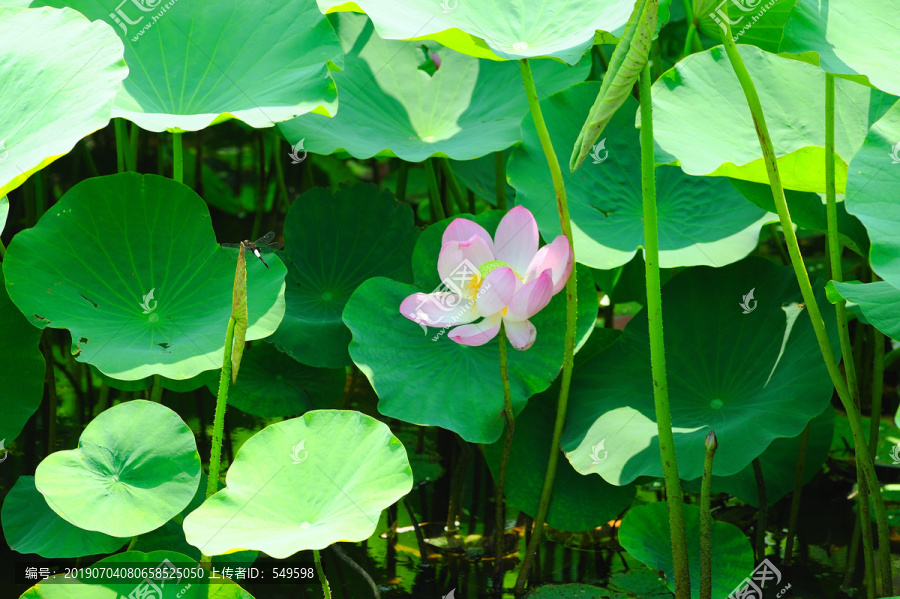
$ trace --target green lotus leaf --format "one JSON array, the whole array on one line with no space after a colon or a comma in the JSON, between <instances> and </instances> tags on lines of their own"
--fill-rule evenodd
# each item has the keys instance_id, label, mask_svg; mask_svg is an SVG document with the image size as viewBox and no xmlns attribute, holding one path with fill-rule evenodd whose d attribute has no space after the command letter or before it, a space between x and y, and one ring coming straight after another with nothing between
<instances>
[{"instance_id":1,"label":"green lotus leaf","mask_svg":"<svg viewBox=\"0 0 900 599\"><path fill-rule=\"evenodd\" d=\"M187 393L205 386L219 379L219 371L209 370L200 373L190 379L176 380L163 377L159 379L163 388L180 393ZM148 377L143 379L124 381L110 377L99 371L93 366L89 366L92 373L113 389L132 392L150 390L154 383L155 377Z\"/></svg>"},{"instance_id":2,"label":"green lotus leaf","mask_svg":"<svg viewBox=\"0 0 900 599\"><path fill-rule=\"evenodd\" d=\"M668 588L674 591L674 570L668 512L666 502L657 502L633 507L625 516L619 529L618 538L621 545L627 552L651 569L664 572ZM754 571L753 553L748 539L738 527L730 523L714 521L712 527L712 597L727 597ZM691 598L696 599L700 598L700 508L695 505L683 505L691 583Z\"/></svg>"},{"instance_id":3,"label":"green lotus leaf","mask_svg":"<svg viewBox=\"0 0 900 599\"><path fill-rule=\"evenodd\" d=\"M610 269L627 263L634 257L644 241L639 132L633 125L638 102L629 97L615 114L585 164L575 174L563 172L573 230L576 260L593 268ZM742 259L757 247L760 227L778 217L747 202L725 178L688 177L679 168L664 166L656 170L659 223L660 266L670 267L700 264L722 266ZM561 232L551 177L533 122L527 118L522 122L523 144L513 150L508 166L509 181L517 190L516 200L534 213L544 238L553 238ZM595 82L585 82L554 95L542 102L542 110L557 153L573 146L583 123L582 117L590 108L601 85Z\"/></svg>"},{"instance_id":4,"label":"green lotus leaf","mask_svg":"<svg viewBox=\"0 0 900 599\"><path fill-rule=\"evenodd\" d=\"M344 321L353 334L349 355L369 380L379 397L378 409L382 414L408 422L438 426L454 431L469 442L492 443L499 438L505 424L497 340L478 347L460 345L446 337L446 329L431 328L427 331L398 313L404 298L416 292L431 292L441 284L437 269L442 233L453 219L446 219L427 228L417 242L412 261L416 287L384 278L369 279L356 290L344 310ZM538 331L534 345L526 351L509 350L508 358L513 413L521 412L528 397L548 388L562 367L565 320L565 294L560 291L542 311L530 319ZM578 309L576 342L579 347L591 333L597 314L597 294L589 273L585 270L578 278ZM490 211L474 215L460 215L481 224L492 236L503 213Z\"/></svg>"},{"instance_id":5,"label":"green lotus leaf","mask_svg":"<svg viewBox=\"0 0 900 599\"><path fill-rule=\"evenodd\" d=\"M830 0L826 4L812 0L797 0L787 25L781 51L793 53L813 52L817 54L821 68L827 72L839 74L858 74L866 76L873 86L889 93L900 95L900 62L896 48L900 33L900 7L894 3L875 0Z\"/></svg>"},{"instance_id":6,"label":"green lotus leaf","mask_svg":"<svg viewBox=\"0 0 900 599\"><path fill-rule=\"evenodd\" d=\"M0 78L5 90L0 99L0 197L18 187L31 175L70 151L80 139L105 126L109 121L114 99L128 73L123 57L123 45L107 23L92 22L74 10L44 8L0 7Z\"/></svg>"},{"instance_id":7,"label":"green lotus leaf","mask_svg":"<svg viewBox=\"0 0 900 599\"><path fill-rule=\"evenodd\" d=\"M245 442L241 447L227 473L226 488L208 499L184 520L185 538L206 555L218 555L238 549L256 549L280 560L302 550L323 548L340 540L363 541L375 531L381 511L411 491L413 478L404 447L384 423L356 411L314 410L300 417L268 426Z\"/></svg>"},{"instance_id":8,"label":"green lotus leaf","mask_svg":"<svg viewBox=\"0 0 900 599\"><path fill-rule=\"evenodd\" d=\"M666 346L679 350L667 352L667 377L680 478L688 481L702 476L704 438L712 427L720 440L713 471L718 476L732 476L745 468L777 438L794 437L828 405L833 390L808 317L792 270L755 257L722 268L696 267L681 272L662 288ZM647 316L645 308L632 319L616 344L574 369L566 426L561 444L574 468L583 474L596 473L612 484L625 485L641 476L662 477L650 366ZM833 349L837 349L837 329L820 280L813 285L828 326Z\"/></svg>"},{"instance_id":9,"label":"green lotus leaf","mask_svg":"<svg viewBox=\"0 0 900 599\"><path fill-rule=\"evenodd\" d=\"M440 67L431 76L419 68L426 58L425 45L382 39L374 33L371 22L363 15L341 14L337 27L346 56L345 69L334 76L343 99L339 113L331 119L315 114L304 115L278 126L291 144L303 143L302 148L318 155L344 151L359 159L377 155L394 155L411 162L419 162L433 155L448 156L461 161L507 148L520 140L518 124L529 111L519 67L515 63L481 60L431 43L429 49L440 56ZM578 66L570 68L555 61L540 61L533 66L541 94L553 93L586 78L591 64L586 60Z\"/></svg>"},{"instance_id":10,"label":"green lotus leaf","mask_svg":"<svg viewBox=\"0 0 900 599\"><path fill-rule=\"evenodd\" d=\"M494 156L490 155L476 159L463 161L450 161L451 168L459 183L470 189L479 197L483 199L490 205L496 208L496 182ZM506 182L505 186L507 203L508 206L515 205L515 189ZM509 158L509 149L504 154L504 164Z\"/></svg>"},{"instance_id":11,"label":"green lotus leaf","mask_svg":"<svg viewBox=\"0 0 900 599\"><path fill-rule=\"evenodd\" d=\"M128 597L156 599L253 599L253 597L232 581L219 575L215 578L209 578L208 574L204 576L189 576L185 570L196 571L200 566L196 561L181 553L160 550L151 552L129 551L113 555L91 565L97 568L163 569L176 575L172 578L164 578L161 570L158 579L126 576L107 577L99 579L83 577L77 582L64 578L67 574L57 574L40 582L21 595L19 599L120 599ZM184 576L178 577L179 571L170 570L177 567Z\"/></svg>"},{"instance_id":12,"label":"green lotus leaf","mask_svg":"<svg viewBox=\"0 0 900 599\"><path fill-rule=\"evenodd\" d=\"M828 287L842 298L857 305L865 317L873 326L886 335L894 339L900 338L900 312L897 307L900 303L900 289L885 281L863 284L858 281L844 282L829 281ZM840 299L832 296L831 300L836 302Z\"/></svg>"},{"instance_id":13,"label":"green lotus leaf","mask_svg":"<svg viewBox=\"0 0 900 599\"><path fill-rule=\"evenodd\" d=\"M758 458L765 482L767 503L771 506L793 491L795 483L798 456L801 443L801 435L795 437L775 439ZM829 454L835 423L835 409L829 405L822 413L809 422L810 432L803 483L809 483L820 471ZM752 465L748 465L741 472L729 477L714 476L712 482L712 493L727 493L754 507L758 506L758 487ZM700 493L700 478L687 484L683 483L685 490Z\"/></svg>"},{"instance_id":14,"label":"green lotus leaf","mask_svg":"<svg viewBox=\"0 0 900 599\"><path fill-rule=\"evenodd\" d=\"M216 244L207 206L193 191L181 184L159 176L124 173L88 179L74 186L46 212L35 227L21 232L10 243L4 264L10 298L35 326L70 329L75 359L91 364L106 375L123 380L137 380L156 374L172 379L189 379L204 371L221 368L225 333L230 314L237 251L221 248ZM266 337L276 329L283 315L284 265L275 257L267 258L270 270L252 256L247 260L249 317L248 340Z\"/></svg>"},{"instance_id":15,"label":"green lotus leaf","mask_svg":"<svg viewBox=\"0 0 900 599\"><path fill-rule=\"evenodd\" d=\"M41 332L30 323L10 300L4 282L4 268L0 270L0 329L6 339L15 341L0 344L0 409L4 415L0 423L0 446L7 441L11 441L19 435L28 420L39 408L43 395L46 364L40 349Z\"/></svg>"},{"instance_id":16,"label":"green lotus leaf","mask_svg":"<svg viewBox=\"0 0 900 599\"><path fill-rule=\"evenodd\" d=\"M517 417L507 469L504 493L508 501L532 517L537 514L551 445L560 385L557 381L546 391L534 397ZM597 477L585 477L575 471L567 461L560 460L554 484L552 498L546 520L551 527L567 531L583 531L597 528L618 517L633 502L636 489L632 486L616 487ZM505 435L495 443L485 446L485 457L496 482L499 473L501 456L505 442ZM595 334L609 329L597 329L590 339L603 337Z\"/></svg>"},{"instance_id":17,"label":"green lotus leaf","mask_svg":"<svg viewBox=\"0 0 900 599\"><path fill-rule=\"evenodd\" d=\"M654 139L657 145L657 161L678 163L686 173L693 175L716 175L769 184L757 135L743 91L721 45L681 60L653 84ZM755 47L741 44L738 49L758 91L777 160L783 185L787 189L824 193L824 102L825 74L813 65L767 53ZM847 177L847 166L862 144L870 125L882 116L897 98L856 83L840 79L836 81L835 121L840 124L835 131L836 192L844 194Z\"/></svg>"},{"instance_id":18,"label":"green lotus leaf","mask_svg":"<svg viewBox=\"0 0 900 599\"><path fill-rule=\"evenodd\" d=\"M357 287L370 277L385 276L406 282L412 279L409 263L418 234L410 207L396 201L389 192L381 192L376 186L358 183L340 185L335 189L315 188L303 194L293 202L285 221L286 255L289 274L285 293L286 313L272 340L279 349L302 363L318 367L337 368L351 364L347 349L351 334L340 318L346 303Z\"/></svg>"},{"instance_id":19,"label":"green lotus leaf","mask_svg":"<svg viewBox=\"0 0 900 599\"><path fill-rule=\"evenodd\" d=\"M2 233L6 223L8 216L9 208L8 197L4 196L0 198L0 233Z\"/></svg>"},{"instance_id":20,"label":"green lotus leaf","mask_svg":"<svg viewBox=\"0 0 900 599\"><path fill-rule=\"evenodd\" d=\"M897 190L900 183L900 102L897 102L882 118L872 125L862 146L851 162L848 178L845 202L847 211L857 216L867 229L871 242L870 261L873 270L894 287L900 287L900 237L897 233L900 226L900 205L897 201Z\"/></svg>"},{"instance_id":21,"label":"green lotus leaf","mask_svg":"<svg viewBox=\"0 0 900 599\"><path fill-rule=\"evenodd\" d=\"M358 10L366 13L374 23L378 36L384 39L431 39L464 54L497 60L547 56L554 57L574 65L593 43L597 29L619 36L632 11L633 2L623 1L608 2L598 5L588 0L568 0L563 4L542 0L537 2L525 0L500 0L487 4L474 0L444 0L432 2L418 2L414 0L357 0L353 3L342 0L316 0L322 12Z\"/></svg>"},{"instance_id":22,"label":"green lotus leaf","mask_svg":"<svg viewBox=\"0 0 900 599\"><path fill-rule=\"evenodd\" d=\"M344 368L336 369L314 368L298 362L289 356L279 351L269 343L256 343L245 350L237 380L229 389L226 403L246 413L265 418L278 417L293 417L310 410L330 407L342 396L346 381L346 374ZM218 393L218 380L209 382L207 386L214 396Z\"/></svg>"},{"instance_id":23,"label":"green lotus leaf","mask_svg":"<svg viewBox=\"0 0 900 599\"><path fill-rule=\"evenodd\" d=\"M163 405L143 400L134 400L117 405L103 412L88 424L80 438L78 449L53 452L37 466L34 483L51 509L68 522L82 529L119 537L131 537L156 529L181 511L193 498L200 480L200 460L193 434L178 414Z\"/></svg>"},{"instance_id":24,"label":"green lotus leaf","mask_svg":"<svg viewBox=\"0 0 900 599\"><path fill-rule=\"evenodd\" d=\"M23 554L36 554L48 558L69 558L112 553L124 546L129 539L113 537L105 534L81 529L62 518L50 508L44 498L35 487L35 478L31 476L20 476L5 498L2 508L2 520L4 536L11 549Z\"/></svg>"},{"instance_id":25,"label":"green lotus leaf","mask_svg":"<svg viewBox=\"0 0 900 599\"><path fill-rule=\"evenodd\" d=\"M211 3L200 0L141 0L114 6L99 0L43 0L43 4L71 6L92 20L101 20L113 26L125 46L125 60L131 69L113 108L113 116L127 118L148 131L195 131L234 117L257 129L312 111L334 115L337 105L337 91L329 72L329 63L341 64L341 50L330 24L311 2L286 4L252 0L227 0Z\"/></svg>"},{"instance_id":26,"label":"green lotus leaf","mask_svg":"<svg viewBox=\"0 0 900 599\"><path fill-rule=\"evenodd\" d=\"M777 53L784 37L784 31L792 10L797 0L783 0L774 2L759 0L742 0L729 5L729 18L733 21L732 34L736 43L756 46L768 52ZM721 43L723 30L721 0L702 0L694 3L694 13L699 21L699 30L717 43Z\"/></svg>"}]
</instances>

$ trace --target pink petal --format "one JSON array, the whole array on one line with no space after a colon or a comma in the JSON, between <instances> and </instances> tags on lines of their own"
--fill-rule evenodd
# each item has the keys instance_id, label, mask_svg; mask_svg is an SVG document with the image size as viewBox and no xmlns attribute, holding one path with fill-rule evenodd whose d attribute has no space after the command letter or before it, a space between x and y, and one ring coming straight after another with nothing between
<instances>
[{"instance_id":1,"label":"pink petal","mask_svg":"<svg viewBox=\"0 0 900 599\"><path fill-rule=\"evenodd\" d=\"M511 268L499 267L489 273L480 286L476 300L476 311L479 316L486 317L497 313L507 306L515 293L517 278Z\"/></svg>"},{"instance_id":2,"label":"pink petal","mask_svg":"<svg viewBox=\"0 0 900 599\"><path fill-rule=\"evenodd\" d=\"M527 269L525 277L526 283L536 278L547 269L552 270L553 291L554 295L564 288L572 269L573 255L566 236L560 235L549 244L538 250Z\"/></svg>"},{"instance_id":3,"label":"pink petal","mask_svg":"<svg viewBox=\"0 0 900 599\"><path fill-rule=\"evenodd\" d=\"M520 276L524 276L532 259L538 250L539 236L537 224L531 212L523 206L515 206L501 220L495 234L495 254L498 260L504 261L512 267Z\"/></svg>"},{"instance_id":4,"label":"pink petal","mask_svg":"<svg viewBox=\"0 0 900 599\"><path fill-rule=\"evenodd\" d=\"M515 294L509 303L507 311L504 317L504 322L521 322L533 316L547 305L552 297L553 284L550 269L543 272L538 278L528 282Z\"/></svg>"},{"instance_id":5,"label":"pink petal","mask_svg":"<svg viewBox=\"0 0 900 599\"><path fill-rule=\"evenodd\" d=\"M473 221L461 218L455 218L445 230L442 237L442 245L450 241L456 241L460 242L468 240L473 236L477 236L484 240L490 249L493 256L494 247L492 239L485 229Z\"/></svg>"},{"instance_id":6,"label":"pink petal","mask_svg":"<svg viewBox=\"0 0 900 599\"><path fill-rule=\"evenodd\" d=\"M527 320L516 322L512 322L504 318L504 328L507 337L515 349L520 350L527 350L532 346L536 338L536 329L532 323Z\"/></svg>"},{"instance_id":7,"label":"pink petal","mask_svg":"<svg viewBox=\"0 0 900 599\"><path fill-rule=\"evenodd\" d=\"M495 260L494 256L492 246L485 242L483 238L474 234L468 240L459 242L459 247L464 259L468 261L473 268L478 269L482 264Z\"/></svg>"},{"instance_id":8,"label":"pink petal","mask_svg":"<svg viewBox=\"0 0 900 599\"><path fill-rule=\"evenodd\" d=\"M399 310L402 315L413 321L425 326L438 327L471 322L478 318L470 301L455 294L446 292L440 292L431 294L415 293L405 298L402 302Z\"/></svg>"},{"instance_id":9,"label":"pink petal","mask_svg":"<svg viewBox=\"0 0 900 599\"><path fill-rule=\"evenodd\" d=\"M451 241L443 244L439 255L437 267L442 282L448 281L464 262L463 254L458 242Z\"/></svg>"},{"instance_id":10,"label":"pink petal","mask_svg":"<svg viewBox=\"0 0 900 599\"><path fill-rule=\"evenodd\" d=\"M449 338L462 345L477 346L483 345L495 337L499 331L501 320L500 313L484 319L478 323L465 325L453 328L448 334Z\"/></svg>"}]
</instances>

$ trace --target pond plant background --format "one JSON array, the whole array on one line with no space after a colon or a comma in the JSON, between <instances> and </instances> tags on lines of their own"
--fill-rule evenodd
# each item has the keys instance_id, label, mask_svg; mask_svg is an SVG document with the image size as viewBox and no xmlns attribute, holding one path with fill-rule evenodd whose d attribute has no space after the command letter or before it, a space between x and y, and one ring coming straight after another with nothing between
<instances>
[{"instance_id":1,"label":"pond plant background","mask_svg":"<svg viewBox=\"0 0 900 599\"><path fill-rule=\"evenodd\" d=\"M700 598L897 597L900 436L897 390L900 338L900 6L896 0L636 0L375 0L55 2L0 0L0 521L6 542L0 596L30 599L360 597Z\"/></svg>"}]
</instances>

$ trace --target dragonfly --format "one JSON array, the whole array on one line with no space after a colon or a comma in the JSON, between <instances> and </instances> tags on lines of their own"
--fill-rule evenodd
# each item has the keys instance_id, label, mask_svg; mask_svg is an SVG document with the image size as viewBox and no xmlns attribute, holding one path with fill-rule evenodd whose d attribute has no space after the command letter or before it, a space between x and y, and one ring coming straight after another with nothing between
<instances>
[{"instance_id":1,"label":"dragonfly","mask_svg":"<svg viewBox=\"0 0 900 599\"><path fill-rule=\"evenodd\" d=\"M263 258L261 253L267 253L276 250L280 250L284 248L283 244L279 242L273 242L275 235L275 231L270 232L253 242L246 240L239 243L221 243L219 246L229 248L239 248L243 245L246 250L252 252L264 265L268 269L270 268Z\"/></svg>"}]
</instances>

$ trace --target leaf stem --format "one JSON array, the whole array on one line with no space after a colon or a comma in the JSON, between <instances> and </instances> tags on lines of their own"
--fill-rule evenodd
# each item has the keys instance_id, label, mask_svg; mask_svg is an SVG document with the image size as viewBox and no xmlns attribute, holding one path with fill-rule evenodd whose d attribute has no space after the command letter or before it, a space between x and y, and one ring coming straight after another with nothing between
<instances>
[{"instance_id":1,"label":"leaf stem","mask_svg":"<svg viewBox=\"0 0 900 599\"><path fill-rule=\"evenodd\" d=\"M182 136L182 132L173 132L173 179L179 183L183 183L183 159Z\"/></svg>"},{"instance_id":2,"label":"leaf stem","mask_svg":"<svg viewBox=\"0 0 900 599\"><path fill-rule=\"evenodd\" d=\"M440 157L439 161L446 180L447 186L457 205L460 214L467 211L466 201L464 197L459 183L452 170L449 159Z\"/></svg>"},{"instance_id":3,"label":"leaf stem","mask_svg":"<svg viewBox=\"0 0 900 599\"><path fill-rule=\"evenodd\" d=\"M760 461L758 457L752 460L752 466L756 482L758 498L758 517L756 527L756 540L755 553L757 562L761 562L765 557L765 540L767 524L767 513L768 509L765 482Z\"/></svg>"},{"instance_id":4,"label":"leaf stem","mask_svg":"<svg viewBox=\"0 0 900 599\"><path fill-rule=\"evenodd\" d=\"M691 598L687 543L683 509L683 496L677 462L668 393L666 370L659 258L659 248L655 180L655 169L651 96L651 75L649 65L645 63L640 75L641 150L645 270L650 353L656 418L668 508L675 577L675 592L677 599Z\"/></svg>"},{"instance_id":5,"label":"leaf stem","mask_svg":"<svg viewBox=\"0 0 900 599\"><path fill-rule=\"evenodd\" d=\"M537 514L535 518L533 536L528 544L516 582L515 589L518 594L523 591L536 550L540 542L552 492L560 450L559 443L565 420L572 373L576 331L577 295L576 263L574 259L574 250L572 230L562 172L541 110L530 65L528 59L520 59L519 64L532 118L546 158L553 182L562 233L566 236L573 254L572 270L566 285L566 324L564 354L559 400L554 426L549 459Z\"/></svg>"},{"instance_id":6,"label":"leaf stem","mask_svg":"<svg viewBox=\"0 0 900 599\"><path fill-rule=\"evenodd\" d=\"M711 566L712 546L712 531L713 521L710 508L711 502L712 467L717 444L715 433L712 429L705 440L705 456L701 486L700 507L700 599L711 599L712 591L712 570Z\"/></svg>"},{"instance_id":7,"label":"leaf stem","mask_svg":"<svg viewBox=\"0 0 900 599\"><path fill-rule=\"evenodd\" d=\"M855 448L868 447L862 429L861 416L844 381L830 344L822 315L816 300L793 227L786 201L773 146L756 89L733 40L730 26L727 19L722 19L726 29L722 37L725 49L737 77L742 87L754 121L775 203L796 277L827 369L848 417ZM878 532L880 561L884 586L881 593L892 596L889 531L882 494L869 452L856 452L863 457L859 461L874 504ZM723 6L727 17L727 2Z\"/></svg>"},{"instance_id":8,"label":"leaf stem","mask_svg":"<svg viewBox=\"0 0 900 599\"><path fill-rule=\"evenodd\" d=\"M802 434L800 448L798 452L798 461L795 476L794 490L792 496L788 528L783 561L785 568L789 567L792 558L794 537L797 526L806 459L809 442L810 430L810 426L808 422Z\"/></svg>"},{"instance_id":9,"label":"leaf stem","mask_svg":"<svg viewBox=\"0 0 900 599\"><path fill-rule=\"evenodd\" d=\"M329 584L325 575L324 569L322 565L319 550L313 550L315 565L317 572L322 585L324 599L331 599L331 592Z\"/></svg>"},{"instance_id":10,"label":"leaf stem","mask_svg":"<svg viewBox=\"0 0 900 599\"><path fill-rule=\"evenodd\" d=\"M511 394L508 373L507 350L504 327L502 323L498 334L499 346L500 373L504 396L504 409L507 425L504 447L501 456L500 467L496 489L495 512L496 529L495 534L495 567L494 574L499 578L502 572L503 543L505 530L504 507L503 501L508 462L515 425L515 421L511 403Z\"/></svg>"},{"instance_id":11,"label":"leaf stem","mask_svg":"<svg viewBox=\"0 0 900 599\"><path fill-rule=\"evenodd\" d=\"M434 158L429 158L424 161L425 172L428 184L431 214L434 223L445 219L446 215L441 201L434 165Z\"/></svg>"},{"instance_id":12,"label":"leaf stem","mask_svg":"<svg viewBox=\"0 0 900 599\"><path fill-rule=\"evenodd\" d=\"M397 200L403 202L406 200L407 187L409 167L409 163L401 159L400 160L400 167L398 173L397 185L395 195Z\"/></svg>"},{"instance_id":13,"label":"leaf stem","mask_svg":"<svg viewBox=\"0 0 900 599\"><path fill-rule=\"evenodd\" d=\"M118 117L114 119L114 125L116 144L116 155L117 173L125 172L126 168L125 163L125 153L128 143L124 120Z\"/></svg>"},{"instance_id":14,"label":"leaf stem","mask_svg":"<svg viewBox=\"0 0 900 599\"><path fill-rule=\"evenodd\" d=\"M494 168L496 192L496 201L498 210L507 210L506 177L506 157L504 151L498 151L494 153Z\"/></svg>"}]
</instances>

